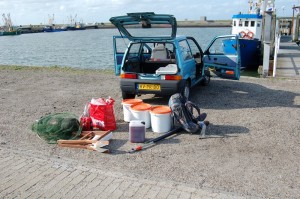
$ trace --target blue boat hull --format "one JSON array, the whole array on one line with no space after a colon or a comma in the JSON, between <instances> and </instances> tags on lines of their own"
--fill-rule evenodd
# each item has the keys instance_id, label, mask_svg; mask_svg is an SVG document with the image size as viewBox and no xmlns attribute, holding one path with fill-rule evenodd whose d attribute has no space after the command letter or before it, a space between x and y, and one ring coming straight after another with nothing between
<instances>
[{"instance_id":1,"label":"blue boat hull","mask_svg":"<svg viewBox=\"0 0 300 199\"><path fill-rule=\"evenodd\" d=\"M244 68L248 70L257 70L259 65L260 65L261 49L261 43L259 40L239 39L240 48L241 68ZM233 54L235 53L235 49L231 46L235 44L235 41L233 40L224 40L224 52L228 54Z\"/></svg>"}]
</instances>

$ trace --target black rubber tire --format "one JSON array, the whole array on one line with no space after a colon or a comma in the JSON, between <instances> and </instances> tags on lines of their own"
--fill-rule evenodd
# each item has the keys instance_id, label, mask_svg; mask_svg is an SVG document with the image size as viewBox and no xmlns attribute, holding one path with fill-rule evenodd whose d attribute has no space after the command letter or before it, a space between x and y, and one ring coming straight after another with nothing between
<instances>
[{"instance_id":1,"label":"black rubber tire","mask_svg":"<svg viewBox=\"0 0 300 199\"><path fill-rule=\"evenodd\" d=\"M202 83L203 86L205 86L209 85L211 76L210 73L211 72L207 70L203 73L205 73L204 79Z\"/></svg>"}]
</instances>

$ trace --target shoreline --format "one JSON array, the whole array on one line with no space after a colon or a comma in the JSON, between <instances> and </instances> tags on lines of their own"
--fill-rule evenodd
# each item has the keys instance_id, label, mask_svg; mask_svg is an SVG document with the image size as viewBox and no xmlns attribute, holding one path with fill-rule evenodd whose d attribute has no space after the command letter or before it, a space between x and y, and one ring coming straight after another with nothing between
<instances>
[{"instance_id":1,"label":"shoreline","mask_svg":"<svg viewBox=\"0 0 300 199\"><path fill-rule=\"evenodd\" d=\"M202 21L198 20L196 21L177 21L177 27L180 28L218 28L231 27L231 20L210 20ZM20 30L21 28L22 34L35 33L43 32L43 28L47 25L33 25L29 24L31 25L22 25L18 26ZM112 24L109 22L105 22L107 23L100 23L90 24L84 25L84 26L86 30L91 29L115 29L116 27ZM58 27L62 27L66 26L66 24L54 24Z\"/></svg>"},{"instance_id":2,"label":"shoreline","mask_svg":"<svg viewBox=\"0 0 300 199\"><path fill-rule=\"evenodd\" d=\"M69 67L63 66L35 66L17 65L4 65L0 64L0 70L40 70L59 71L66 71L81 72L85 72L89 71L90 72L97 72L101 73L110 74L114 75L114 69L102 69L84 68ZM257 71L242 71L241 74L241 76L245 77L249 77L258 78L260 77Z\"/></svg>"}]
</instances>

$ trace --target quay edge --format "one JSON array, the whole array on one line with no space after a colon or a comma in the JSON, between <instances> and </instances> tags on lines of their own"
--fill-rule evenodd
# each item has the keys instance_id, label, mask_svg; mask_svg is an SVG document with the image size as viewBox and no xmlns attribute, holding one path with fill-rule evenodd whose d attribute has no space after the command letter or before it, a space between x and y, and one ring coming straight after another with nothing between
<instances>
[{"instance_id":1,"label":"quay edge","mask_svg":"<svg viewBox=\"0 0 300 199\"><path fill-rule=\"evenodd\" d=\"M209 20L203 21L197 20L193 21L187 20L185 21L178 21L177 23L179 28L182 27L182 28L199 27L231 27L231 20ZM22 32L22 34L31 33L36 33L43 32L43 29L45 25L33 25L29 24L31 25L20 25L19 28ZM101 23L91 24L85 25L85 28L88 29L105 29L116 28L109 22L105 23ZM57 24L57 26L64 26L64 24Z\"/></svg>"}]
</instances>

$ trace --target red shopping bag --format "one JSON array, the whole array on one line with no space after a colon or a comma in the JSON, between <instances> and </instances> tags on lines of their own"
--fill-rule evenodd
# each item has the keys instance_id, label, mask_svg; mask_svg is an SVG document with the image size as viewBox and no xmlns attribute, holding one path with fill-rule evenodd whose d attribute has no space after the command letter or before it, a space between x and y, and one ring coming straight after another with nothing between
<instances>
[{"instance_id":1,"label":"red shopping bag","mask_svg":"<svg viewBox=\"0 0 300 199\"><path fill-rule=\"evenodd\" d=\"M89 113L92 121L93 128L98 128L105 131L108 130L115 130L116 128L116 123L114 113L114 108L113 106L115 101L111 98L105 100L101 98L99 98L99 99L95 101L92 100L90 103Z\"/></svg>"},{"instance_id":2,"label":"red shopping bag","mask_svg":"<svg viewBox=\"0 0 300 199\"><path fill-rule=\"evenodd\" d=\"M82 127L83 132L84 131L88 131L92 130L92 121L90 117L85 116L81 116L80 119L80 123Z\"/></svg>"}]
</instances>

